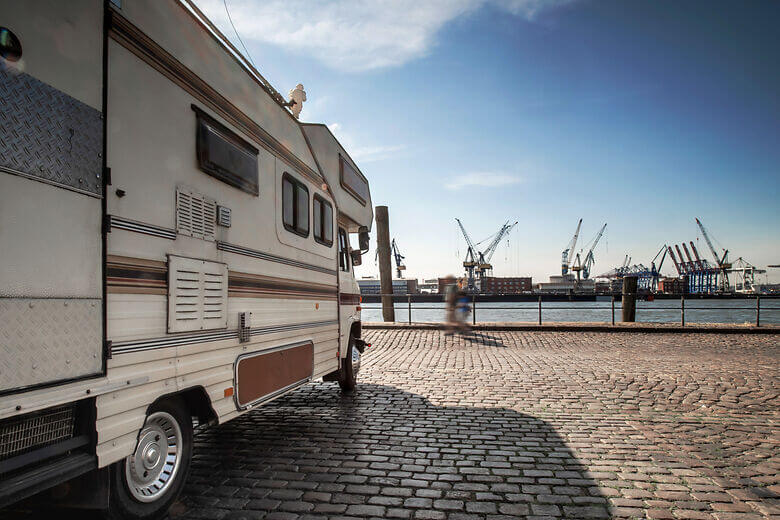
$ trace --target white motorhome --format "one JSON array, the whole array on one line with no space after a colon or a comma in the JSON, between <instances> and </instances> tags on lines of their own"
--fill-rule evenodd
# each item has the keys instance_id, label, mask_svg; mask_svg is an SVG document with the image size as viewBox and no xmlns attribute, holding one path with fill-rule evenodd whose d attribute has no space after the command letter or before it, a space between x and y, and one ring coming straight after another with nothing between
<instances>
[{"instance_id":1,"label":"white motorhome","mask_svg":"<svg viewBox=\"0 0 780 520\"><path fill-rule=\"evenodd\" d=\"M0 507L56 485L69 503L104 508L115 518L155 518L164 514L183 486L192 453L192 417L203 423L223 423L317 378L338 382L343 390L354 390L362 350L359 291L353 272L367 246L373 215L368 181L325 125L298 123L288 105L190 0L0 0ZM359 248L352 250L349 235L357 235Z\"/></svg>"}]
</instances>

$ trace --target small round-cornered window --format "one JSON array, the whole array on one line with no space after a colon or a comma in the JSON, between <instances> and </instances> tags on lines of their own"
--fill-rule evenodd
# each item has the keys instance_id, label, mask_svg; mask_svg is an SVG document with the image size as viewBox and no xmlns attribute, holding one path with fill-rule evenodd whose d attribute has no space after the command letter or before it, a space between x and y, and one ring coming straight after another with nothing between
<instances>
[{"instance_id":1,"label":"small round-cornered window","mask_svg":"<svg viewBox=\"0 0 780 520\"><path fill-rule=\"evenodd\" d=\"M13 62L18 61L22 55L22 47L19 40L15 34L5 27L0 26L0 57Z\"/></svg>"}]
</instances>

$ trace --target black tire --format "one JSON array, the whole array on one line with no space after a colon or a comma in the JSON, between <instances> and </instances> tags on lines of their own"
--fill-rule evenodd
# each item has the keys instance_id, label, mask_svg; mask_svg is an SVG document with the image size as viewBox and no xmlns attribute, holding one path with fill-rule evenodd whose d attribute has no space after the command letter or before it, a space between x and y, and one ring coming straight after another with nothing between
<instances>
[{"instance_id":1,"label":"black tire","mask_svg":"<svg viewBox=\"0 0 780 520\"><path fill-rule=\"evenodd\" d=\"M353 362L353 354L357 352L358 360L360 355L355 346L355 341L354 336L350 334L346 356L341 360L341 364L339 370L339 377L338 382L342 392L351 392L355 390L357 382L357 373L359 369L359 360L357 364L357 370Z\"/></svg>"},{"instance_id":2,"label":"black tire","mask_svg":"<svg viewBox=\"0 0 780 520\"><path fill-rule=\"evenodd\" d=\"M165 491L151 501L144 502L135 497L131 489L132 484L128 480L128 472L132 472L135 466L130 462L132 455L111 465L111 484L109 506L105 516L112 520L155 520L164 517L170 507L180 494L189 472L192 455L193 443L192 418L188 410L180 399L167 399L156 404L150 409L139 439L139 446L142 441L144 432L150 424L150 418L162 417L166 420L175 419L181 434L180 448L178 452L181 457L173 475L165 485Z\"/></svg>"}]
</instances>

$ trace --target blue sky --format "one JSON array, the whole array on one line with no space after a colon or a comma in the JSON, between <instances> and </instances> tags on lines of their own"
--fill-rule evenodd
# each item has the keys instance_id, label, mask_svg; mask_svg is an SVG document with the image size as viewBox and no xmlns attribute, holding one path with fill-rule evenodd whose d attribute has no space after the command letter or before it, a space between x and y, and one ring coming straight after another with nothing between
<instances>
[{"instance_id":1,"label":"blue sky","mask_svg":"<svg viewBox=\"0 0 780 520\"><path fill-rule=\"evenodd\" d=\"M476 241L491 235L507 220L520 222L492 258L496 276L529 275L539 282L559 272L560 255L580 218L584 218L580 244L591 239L605 221L608 231L596 251L596 274L622 263L625 254L647 265L663 243L697 242L700 253L710 256L693 219L698 216L716 238L716 248L727 247L733 260L740 256L759 266L780 262L780 97L780 2L585 0L398 0L392 1L226 0L233 20L257 68L282 93L303 82L308 96L301 120L328 123L370 180L374 204L390 207L391 231L406 256L407 274L421 278L460 272L465 247L454 219L458 216ZM198 5L235 41L221 0L199 0ZM376 274L372 251L360 274ZM769 271L769 281L780 281L780 270ZM671 273L674 266L667 260L663 271Z\"/></svg>"}]
</instances>

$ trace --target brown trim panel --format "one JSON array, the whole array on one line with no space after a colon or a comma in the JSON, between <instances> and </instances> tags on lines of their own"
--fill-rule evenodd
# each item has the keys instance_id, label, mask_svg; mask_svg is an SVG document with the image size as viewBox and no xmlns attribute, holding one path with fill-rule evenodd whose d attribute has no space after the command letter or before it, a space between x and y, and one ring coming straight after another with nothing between
<instances>
[{"instance_id":1,"label":"brown trim panel","mask_svg":"<svg viewBox=\"0 0 780 520\"><path fill-rule=\"evenodd\" d=\"M309 380L313 374L314 358L314 350L313 343L309 342L264 352L258 352L239 357L236 363L236 403L242 408L259 401L269 399L283 391Z\"/></svg>"}]
</instances>

